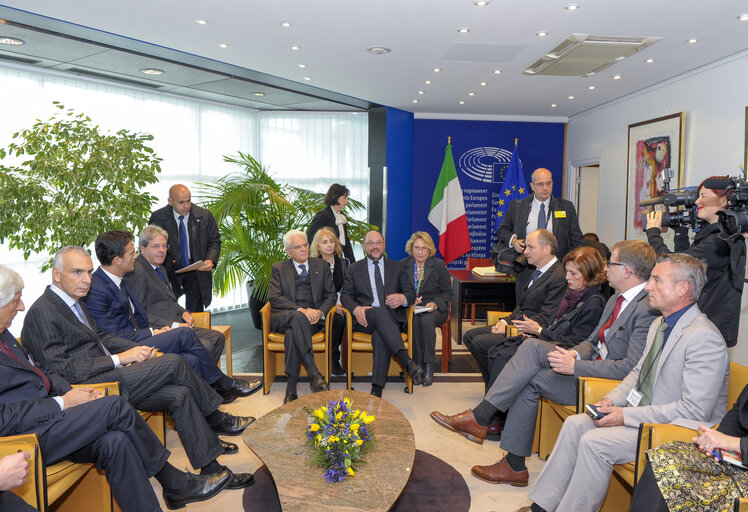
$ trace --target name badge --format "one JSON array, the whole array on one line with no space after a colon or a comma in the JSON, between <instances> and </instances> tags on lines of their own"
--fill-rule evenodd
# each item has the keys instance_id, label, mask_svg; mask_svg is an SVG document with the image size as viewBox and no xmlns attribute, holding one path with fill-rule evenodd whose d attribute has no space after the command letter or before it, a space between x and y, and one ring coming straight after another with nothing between
<instances>
[{"instance_id":1,"label":"name badge","mask_svg":"<svg viewBox=\"0 0 748 512\"><path fill-rule=\"evenodd\" d=\"M554 211L554 217L557 218L566 218L566 211Z\"/></svg>"},{"instance_id":2,"label":"name badge","mask_svg":"<svg viewBox=\"0 0 748 512\"><path fill-rule=\"evenodd\" d=\"M641 393L636 390L636 388L632 388L627 398L627 401L631 406L636 407L638 406L643 396Z\"/></svg>"},{"instance_id":3,"label":"name badge","mask_svg":"<svg viewBox=\"0 0 748 512\"><path fill-rule=\"evenodd\" d=\"M601 343L599 345L599 352L601 359L606 359L608 354L608 349L607 344Z\"/></svg>"}]
</instances>

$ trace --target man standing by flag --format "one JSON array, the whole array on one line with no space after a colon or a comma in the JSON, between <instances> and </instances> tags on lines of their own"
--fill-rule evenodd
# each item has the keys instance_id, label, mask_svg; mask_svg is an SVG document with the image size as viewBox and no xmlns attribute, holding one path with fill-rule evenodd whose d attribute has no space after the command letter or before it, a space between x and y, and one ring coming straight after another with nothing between
<instances>
[{"instance_id":1,"label":"man standing by flag","mask_svg":"<svg viewBox=\"0 0 748 512\"><path fill-rule=\"evenodd\" d=\"M500 194L497 211L494 221L494 232L498 230L512 202L528 197L529 191L525 181L520 160L518 155L517 144L517 139L515 139L515 145ZM526 233L530 233L529 229Z\"/></svg>"},{"instance_id":2,"label":"man standing by flag","mask_svg":"<svg viewBox=\"0 0 748 512\"><path fill-rule=\"evenodd\" d=\"M445 152L445 156L433 196L428 220L439 231L439 239L438 248L444 259L446 264L448 264L471 250L471 244L462 190L457 174L452 154L451 137L449 137Z\"/></svg>"}]
</instances>

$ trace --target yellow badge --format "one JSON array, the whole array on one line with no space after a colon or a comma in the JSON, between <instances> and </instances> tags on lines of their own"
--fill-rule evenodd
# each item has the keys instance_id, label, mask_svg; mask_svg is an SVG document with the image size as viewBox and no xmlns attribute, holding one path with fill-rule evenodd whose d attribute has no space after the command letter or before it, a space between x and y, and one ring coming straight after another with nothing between
<instances>
[{"instance_id":1,"label":"yellow badge","mask_svg":"<svg viewBox=\"0 0 748 512\"><path fill-rule=\"evenodd\" d=\"M566 212L564 211L554 211L554 217L557 218L566 218Z\"/></svg>"}]
</instances>

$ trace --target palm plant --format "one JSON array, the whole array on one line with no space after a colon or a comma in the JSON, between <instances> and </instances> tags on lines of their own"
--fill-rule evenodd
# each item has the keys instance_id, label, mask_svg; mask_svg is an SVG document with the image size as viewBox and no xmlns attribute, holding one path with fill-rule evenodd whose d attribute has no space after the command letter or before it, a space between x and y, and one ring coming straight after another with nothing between
<instances>
[{"instance_id":1,"label":"palm plant","mask_svg":"<svg viewBox=\"0 0 748 512\"><path fill-rule=\"evenodd\" d=\"M288 257L283 246L282 237L290 229L306 230L316 212L324 208L324 194L286 184L279 184L260 163L250 155L239 152L237 156L224 156L224 161L239 165L242 170L211 183L199 184L198 189L202 204L212 212L218 224L222 240L221 256L214 272L214 290L223 295L236 286L240 286L248 279L253 280L252 296L263 303L267 300L267 290L273 264ZM348 232L351 240L361 240L366 231L375 228L365 222L349 219ZM350 199L347 208L349 212L365 211L364 204Z\"/></svg>"}]
</instances>

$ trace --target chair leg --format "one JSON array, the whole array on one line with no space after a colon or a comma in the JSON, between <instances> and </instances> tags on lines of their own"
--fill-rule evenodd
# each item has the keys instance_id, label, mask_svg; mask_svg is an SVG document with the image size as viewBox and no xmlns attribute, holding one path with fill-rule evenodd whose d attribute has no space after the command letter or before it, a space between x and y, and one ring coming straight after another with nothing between
<instances>
[{"instance_id":1,"label":"chair leg","mask_svg":"<svg viewBox=\"0 0 748 512\"><path fill-rule=\"evenodd\" d=\"M451 360L452 357L451 352L451 323L449 319L441 326L442 332L442 373L447 373L448 369L448 364Z\"/></svg>"},{"instance_id":2,"label":"chair leg","mask_svg":"<svg viewBox=\"0 0 748 512\"><path fill-rule=\"evenodd\" d=\"M471 325L475 325L476 308L476 304L474 303L472 304L471 305Z\"/></svg>"}]
</instances>

